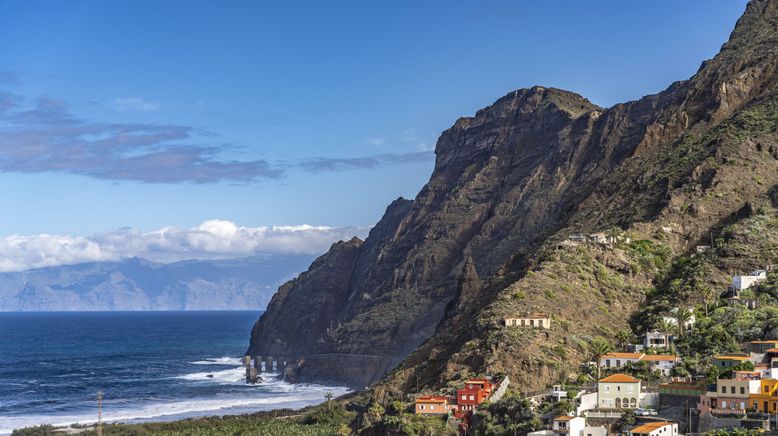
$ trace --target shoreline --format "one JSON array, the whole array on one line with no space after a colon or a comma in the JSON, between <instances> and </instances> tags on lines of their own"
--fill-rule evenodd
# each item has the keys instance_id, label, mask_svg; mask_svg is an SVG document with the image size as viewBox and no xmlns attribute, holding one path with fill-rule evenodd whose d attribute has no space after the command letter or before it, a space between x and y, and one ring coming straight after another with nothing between
<instances>
[{"instance_id":1,"label":"shoreline","mask_svg":"<svg viewBox=\"0 0 778 436\"><path fill-rule=\"evenodd\" d=\"M140 425L157 423L161 424L206 419L233 419L260 418L268 416L288 416L321 404L326 400L325 394L331 391L337 398L355 392L345 387L335 387L307 384L289 384L294 388L301 389L302 392L281 392L271 393L267 396L254 398L236 397L228 399L193 399L177 402L169 401L145 404L134 409L110 409L110 402L103 405L103 423L107 425L114 424ZM93 413L77 413L65 415L20 415L16 417L0 417L0 436L10 435L15 430L49 425L57 429L79 428L93 426L97 421L97 412L96 407Z\"/></svg>"}]
</instances>

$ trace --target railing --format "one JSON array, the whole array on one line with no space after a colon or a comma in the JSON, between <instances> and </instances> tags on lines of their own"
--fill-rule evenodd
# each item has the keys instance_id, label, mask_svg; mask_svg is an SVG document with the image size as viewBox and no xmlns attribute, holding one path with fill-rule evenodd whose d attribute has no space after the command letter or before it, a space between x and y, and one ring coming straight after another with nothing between
<instances>
[{"instance_id":1,"label":"railing","mask_svg":"<svg viewBox=\"0 0 778 436\"><path fill-rule=\"evenodd\" d=\"M622 413L613 411L604 412L592 411L586 411L585 413L587 418L615 418L617 419L622 417Z\"/></svg>"},{"instance_id":2,"label":"railing","mask_svg":"<svg viewBox=\"0 0 778 436\"><path fill-rule=\"evenodd\" d=\"M717 408L711 408L710 413L718 415L745 415L746 413L747 412L743 409L718 408Z\"/></svg>"}]
</instances>

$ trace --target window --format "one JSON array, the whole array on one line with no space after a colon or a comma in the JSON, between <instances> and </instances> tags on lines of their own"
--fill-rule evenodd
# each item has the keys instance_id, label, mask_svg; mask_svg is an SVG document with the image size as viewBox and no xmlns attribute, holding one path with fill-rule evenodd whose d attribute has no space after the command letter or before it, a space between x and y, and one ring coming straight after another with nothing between
<instances>
[{"instance_id":1,"label":"window","mask_svg":"<svg viewBox=\"0 0 778 436\"><path fill-rule=\"evenodd\" d=\"M617 391L620 391L621 390L621 386L617 386Z\"/></svg>"},{"instance_id":2,"label":"window","mask_svg":"<svg viewBox=\"0 0 778 436\"><path fill-rule=\"evenodd\" d=\"M736 391L734 386L731 386L730 389L731 394L735 394Z\"/></svg>"},{"instance_id":3,"label":"window","mask_svg":"<svg viewBox=\"0 0 778 436\"><path fill-rule=\"evenodd\" d=\"M435 408L434 404L433 406L432 404L430 407L430 410L434 410Z\"/></svg>"},{"instance_id":4,"label":"window","mask_svg":"<svg viewBox=\"0 0 778 436\"><path fill-rule=\"evenodd\" d=\"M474 395L470 395L469 398L471 401L475 400Z\"/></svg>"},{"instance_id":5,"label":"window","mask_svg":"<svg viewBox=\"0 0 778 436\"><path fill-rule=\"evenodd\" d=\"M726 392L726 387L724 386L721 387L721 392L725 394Z\"/></svg>"},{"instance_id":6,"label":"window","mask_svg":"<svg viewBox=\"0 0 778 436\"><path fill-rule=\"evenodd\" d=\"M740 392L741 396L743 394L745 394L745 389L744 387L740 387Z\"/></svg>"},{"instance_id":7,"label":"window","mask_svg":"<svg viewBox=\"0 0 778 436\"><path fill-rule=\"evenodd\" d=\"M420 405L420 409L423 410L425 409L425 406L424 405Z\"/></svg>"},{"instance_id":8,"label":"window","mask_svg":"<svg viewBox=\"0 0 778 436\"><path fill-rule=\"evenodd\" d=\"M620 360L616 360L616 366L619 367L621 366L621 364Z\"/></svg>"},{"instance_id":9,"label":"window","mask_svg":"<svg viewBox=\"0 0 778 436\"><path fill-rule=\"evenodd\" d=\"M466 400L467 398L467 396L463 394L461 397L462 400Z\"/></svg>"}]
</instances>

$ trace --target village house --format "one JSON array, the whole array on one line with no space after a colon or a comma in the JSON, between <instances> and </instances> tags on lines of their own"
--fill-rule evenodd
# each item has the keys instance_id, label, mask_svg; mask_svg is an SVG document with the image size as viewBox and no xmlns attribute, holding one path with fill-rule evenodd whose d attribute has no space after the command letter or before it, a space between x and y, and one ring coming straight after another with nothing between
<instances>
[{"instance_id":1,"label":"village house","mask_svg":"<svg viewBox=\"0 0 778 436\"><path fill-rule=\"evenodd\" d=\"M644 355L643 353L612 352L602 356L600 359L600 367L605 368L621 368L628 362L634 363L640 360Z\"/></svg>"},{"instance_id":2,"label":"village house","mask_svg":"<svg viewBox=\"0 0 778 436\"><path fill-rule=\"evenodd\" d=\"M585 426L586 422L585 418L563 415L554 419L552 426L553 431L556 435L577 436L582 436L583 430Z\"/></svg>"},{"instance_id":3,"label":"village house","mask_svg":"<svg viewBox=\"0 0 778 436\"><path fill-rule=\"evenodd\" d=\"M663 375L667 376L671 375L672 371L680 360L676 355L655 355L640 353L612 352L601 357L600 362L600 367L618 369L623 367L628 363L634 363L642 361L648 362L650 370L660 371Z\"/></svg>"},{"instance_id":4,"label":"village house","mask_svg":"<svg viewBox=\"0 0 778 436\"><path fill-rule=\"evenodd\" d=\"M455 410L456 408L455 404L450 403L448 398L443 396L423 396L415 399L415 413L419 414L434 415L447 415L451 410Z\"/></svg>"},{"instance_id":5,"label":"village house","mask_svg":"<svg viewBox=\"0 0 778 436\"><path fill-rule=\"evenodd\" d=\"M760 393L761 387L761 381L756 374L745 375L748 372L741 372L739 377L731 379L717 379L716 392L706 392L706 394L700 397L698 408L701 414L712 413L717 414L744 414L746 409L753 404L750 400L751 395Z\"/></svg>"},{"instance_id":6,"label":"village house","mask_svg":"<svg viewBox=\"0 0 778 436\"><path fill-rule=\"evenodd\" d=\"M694 324L696 320L695 314L691 314L688 320L684 321L684 330L690 330ZM672 316L667 315L662 318L664 322L672 326L677 326L677 319Z\"/></svg>"},{"instance_id":7,"label":"village house","mask_svg":"<svg viewBox=\"0 0 778 436\"><path fill-rule=\"evenodd\" d=\"M643 424L627 432L629 436L678 436L678 424L664 421L658 422L651 422Z\"/></svg>"},{"instance_id":8,"label":"village house","mask_svg":"<svg viewBox=\"0 0 778 436\"><path fill-rule=\"evenodd\" d=\"M670 376L680 360L678 356L674 355L645 355L639 360L648 362L652 371L659 371L665 376Z\"/></svg>"},{"instance_id":9,"label":"village house","mask_svg":"<svg viewBox=\"0 0 778 436\"><path fill-rule=\"evenodd\" d=\"M775 339L771 340L758 340L750 342L751 348L751 353L758 354L764 354L773 349L778 349L778 340Z\"/></svg>"},{"instance_id":10,"label":"village house","mask_svg":"<svg viewBox=\"0 0 778 436\"><path fill-rule=\"evenodd\" d=\"M540 312L533 312L522 318L505 318L504 321L506 326L514 326L531 327L549 329L551 325L551 321L548 314Z\"/></svg>"},{"instance_id":11,"label":"village house","mask_svg":"<svg viewBox=\"0 0 778 436\"><path fill-rule=\"evenodd\" d=\"M637 408L640 400L641 384L640 380L625 374L615 374L598 381L598 407L605 409Z\"/></svg>"},{"instance_id":12,"label":"village house","mask_svg":"<svg viewBox=\"0 0 778 436\"><path fill-rule=\"evenodd\" d=\"M585 426L583 430L583 436L608 436L608 429L604 426Z\"/></svg>"},{"instance_id":13,"label":"village house","mask_svg":"<svg viewBox=\"0 0 778 436\"><path fill-rule=\"evenodd\" d=\"M749 396L749 401L753 409L765 413L774 414L778 414L778 379L762 379L759 393L754 393Z\"/></svg>"},{"instance_id":14,"label":"village house","mask_svg":"<svg viewBox=\"0 0 778 436\"><path fill-rule=\"evenodd\" d=\"M735 291L741 291L749 288L759 283L767 278L767 270L758 270L752 272L748 275L740 276L733 276L732 281L732 286Z\"/></svg>"},{"instance_id":15,"label":"village house","mask_svg":"<svg viewBox=\"0 0 778 436\"><path fill-rule=\"evenodd\" d=\"M457 404L459 409L467 411L475 410L478 406L489 398L493 390L493 385L489 380L480 378L476 379L469 379L465 381L465 386L457 391Z\"/></svg>"},{"instance_id":16,"label":"village house","mask_svg":"<svg viewBox=\"0 0 778 436\"><path fill-rule=\"evenodd\" d=\"M661 349L668 348L671 342L671 336L668 334L659 330L652 330L645 333L644 337L643 344L645 348L659 348Z\"/></svg>"},{"instance_id":17,"label":"village house","mask_svg":"<svg viewBox=\"0 0 778 436\"><path fill-rule=\"evenodd\" d=\"M728 370L742 363L750 360L752 356L745 354L727 354L714 357L713 364L723 371Z\"/></svg>"}]
</instances>

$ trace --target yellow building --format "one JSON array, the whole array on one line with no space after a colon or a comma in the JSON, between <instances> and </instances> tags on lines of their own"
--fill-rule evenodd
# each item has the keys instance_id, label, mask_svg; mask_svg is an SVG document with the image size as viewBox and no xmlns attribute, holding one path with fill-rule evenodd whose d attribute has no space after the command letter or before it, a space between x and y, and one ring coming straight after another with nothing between
<instances>
[{"instance_id":1,"label":"yellow building","mask_svg":"<svg viewBox=\"0 0 778 436\"><path fill-rule=\"evenodd\" d=\"M754 393L749 396L749 402L755 410L765 413L773 414L778 413L778 380L774 379L761 379L760 393Z\"/></svg>"}]
</instances>

